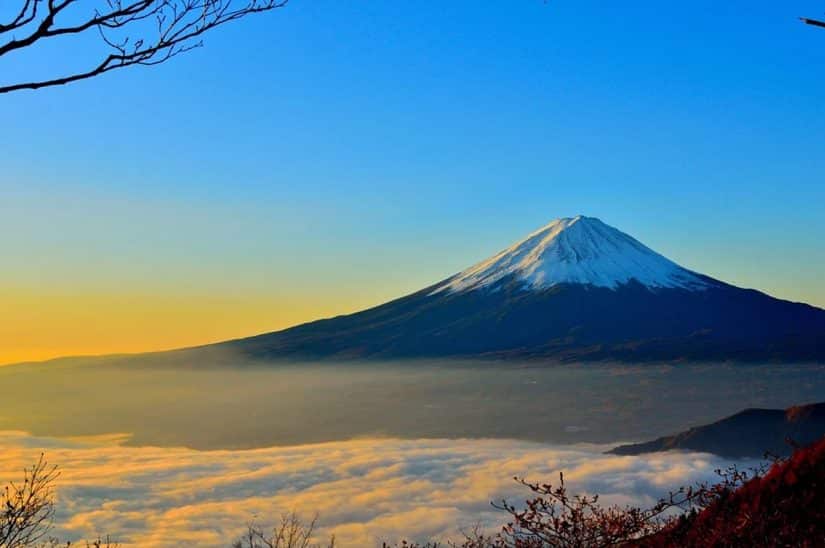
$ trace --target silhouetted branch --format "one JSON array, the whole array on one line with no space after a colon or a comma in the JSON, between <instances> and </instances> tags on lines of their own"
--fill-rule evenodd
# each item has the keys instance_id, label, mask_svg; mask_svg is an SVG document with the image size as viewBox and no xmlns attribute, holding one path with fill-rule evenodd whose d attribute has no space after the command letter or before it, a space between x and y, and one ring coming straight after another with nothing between
<instances>
[{"instance_id":1,"label":"silhouetted branch","mask_svg":"<svg viewBox=\"0 0 825 548\"><path fill-rule=\"evenodd\" d=\"M806 24L819 27L825 27L825 22L818 20L807 18L801 17L800 20L804 22Z\"/></svg>"},{"instance_id":2,"label":"silhouetted branch","mask_svg":"<svg viewBox=\"0 0 825 548\"><path fill-rule=\"evenodd\" d=\"M282 515L280 524L272 529L271 533L266 532L253 524L249 524L246 533L233 544L233 548L321 548L321 545L312 543L312 537L317 525L318 516L316 515L309 523L304 523L295 512ZM336 544L334 534L325 544L325 548L335 548Z\"/></svg>"},{"instance_id":3,"label":"silhouetted branch","mask_svg":"<svg viewBox=\"0 0 825 548\"><path fill-rule=\"evenodd\" d=\"M51 527L54 514L54 497L52 484L59 474L55 466L49 466L42 454L37 462L29 468L25 469L23 483L9 483L0 495L0 545L4 548L13 548L30 546L44 539Z\"/></svg>"},{"instance_id":4,"label":"silhouetted branch","mask_svg":"<svg viewBox=\"0 0 825 548\"><path fill-rule=\"evenodd\" d=\"M7 24L0 23L0 57L27 48L34 47L56 37L78 35L96 31L101 41L110 52L88 69L42 80L0 85L0 93L61 85L99 75L109 71L133 65L156 65L202 45L201 36L213 28L249 15L284 7L289 0L137 0L125 2L121 0L22 0L23 4ZM76 11L69 17L69 8L79 8L86 5L88 16L78 18ZM17 31L22 37L9 36L12 31Z\"/></svg>"}]
</instances>

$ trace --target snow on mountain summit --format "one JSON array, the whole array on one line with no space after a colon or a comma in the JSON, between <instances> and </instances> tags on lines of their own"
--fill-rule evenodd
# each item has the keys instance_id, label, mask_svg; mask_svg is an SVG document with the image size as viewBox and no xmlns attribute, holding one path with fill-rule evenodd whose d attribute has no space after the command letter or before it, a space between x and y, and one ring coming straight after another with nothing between
<instances>
[{"instance_id":1,"label":"snow on mountain summit","mask_svg":"<svg viewBox=\"0 0 825 548\"><path fill-rule=\"evenodd\" d=\"M699 290L706 288L712 282L680 266L645 246L635 239L595 218L581 216L557 219L496 255L448 279L431 293L458 292L491 286L504 278L513 277L532 289L545 289L562 283L590 285L614 289L633 280L650 288L676 288Z\"/></svg>"}]
</instances>

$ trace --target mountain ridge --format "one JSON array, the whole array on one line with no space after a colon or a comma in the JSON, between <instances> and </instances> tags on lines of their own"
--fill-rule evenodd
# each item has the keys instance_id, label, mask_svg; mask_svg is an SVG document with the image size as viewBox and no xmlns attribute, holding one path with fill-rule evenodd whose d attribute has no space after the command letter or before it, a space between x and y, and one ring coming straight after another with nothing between
<instances>
[{"instance_id":1,"label":"mountain ridge","mask_svg":"<svg viewBox=\"0 0 825 548\"><path fill-rule=\"evenodd\" d=\"M558 361L651 361L656 360L825 361L825 311L810 305L779 300L756 290L740 288L681 267L622 232L593 218L580 216L556 220L487 260L414 293L362 311L220 344L253 358L268 359L506 358L540 358ZM572 244L585 246L571 251Z\"/></svg>"},{"instance_id":2,"label":"mountain ridge","mask_svg":"<svg viewBox=\"0 0 825 548\"><path fill-rule=\"evenodd\" d=\"M793 406L786 409L749 408L709 424L698 426L676 434L641 443L617 446L607 453L621 455L638 455L653 452L673 450L683 450L707 452L727 457L762 457L767 453L778 455L789 455L793 447L789 442L805 446L825 436L825 402Z\"/></svg>"},{"instance_id":3,"label":"mountain ridge","mask_svg":"<svg viewBox=\"0 0 825 548\"><path fill-rule=\"evenodd\" d=\"M825 363L825 310L811 305L778 299L754 289L744 289L687 269L653 251L631 237L595 218L581 216L557 219L486 260L413 293L361 311L308 322L277 331L174 350L146 353L172 356L217 349L254 360L330 360L446 358L542 360L556 362L591 361L643 362L710 361L775 362L787 361ZM565 231L584 227L587 232L607 234L608 243L588 240L588 248L571 251L568 244L580 241L571 237L556 245ZM595 283L582 283L595 266L604 264L605 256L613 267L607 277L596 271ZM615 254L628 246L640 254L630 261L615 259ZM637 268L643 269L642 282L627 274ZM530 278L538 272L553 274ZM529 241L543 245L522 246Z\"/></svg>"}]
</instances>

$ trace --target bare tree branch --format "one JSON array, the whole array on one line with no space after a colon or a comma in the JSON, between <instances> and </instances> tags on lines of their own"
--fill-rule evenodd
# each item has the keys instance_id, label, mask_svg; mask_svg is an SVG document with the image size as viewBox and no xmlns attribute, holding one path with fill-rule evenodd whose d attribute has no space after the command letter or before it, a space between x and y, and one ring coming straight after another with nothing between
<instances>
[{"instance_id":1,"label":"bare tree branch","mask_svg":"<svg viewBox=\"0 0 825 548\"><path fill-rule=\"evenodd\" d=\"M49 466L42 453L39 460L24 472L23 483L9 483L0 494L0 545L4 548L20 548L33 545L44 539L51 528L54 515L54 500L53 483L59 474L55 466Z\"/></svg>"},{"instance_id":2,"label":"bare tree branch","mask_svg":"<svg viewBox=\"0 0 825 548\"><path fill-rule=\"evenodd\" d=\"M800 20L806 24L819 27L825 27L825 22L823 21L807 18L801 17Z\"/></svg>"},{"instance_id":3,"label":"bare tree branch","mask_svg":"<svg viewBox=\"0 0 825 548\"><path fill-rule=\"evenodd\" d=\"M318 516L317 515L308 523L302 522L298 515L294 512L282 515L280 524L272 529L271 533L267 533L253 524L249 524L246 533L231 546L234 548L322 548L322 546L312 542L312 537L317 525ZM335 548L336 542L333 534L324 544L324 548Z\"/></svg>"},{"instance_id":4,"label":"bare tree branch","mask_svg":"<svg viewBox=\"0 0 825 548\"><path fill-rule=\"evenodd\" d=\"M7 24L0 23L0 57L32 47L55 38L95 32L109 52L90 68L46 79L0 85L0 93L55 86L89 78L117 69L135 65L156 65L202 45L201 36L211 29L251 14L260 13L284 7L290 0L132 0L125 2L121 0L47 0L44 7L44 0L22 0L23 4ZM88 16L79 18L75 12L70 19L68 12L81 6L88 6ZM13 31L22 32L22 37L8 36Z\"/></svg>"}]
</instances>

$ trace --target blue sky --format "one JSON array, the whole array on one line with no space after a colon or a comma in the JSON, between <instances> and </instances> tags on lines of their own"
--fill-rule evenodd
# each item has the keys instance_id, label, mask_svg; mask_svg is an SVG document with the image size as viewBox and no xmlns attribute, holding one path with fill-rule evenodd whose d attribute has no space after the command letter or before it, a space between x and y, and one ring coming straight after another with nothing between
<instances>
[{"instance_id":1,"label":"blue sky","mask_svg":"<svg viewBox=\"0 0 825 548\"><path fill-rule=\"evenodd\" d=\"M255 307L258 330L372 304L431 283L489 255L554 218L582 213L599 217L691 269L787 298L825 305L825 31L804 26L796 18L825 12L823 2L766 2L619 3L524 0L506 3L293 0L284 10L243 20L207 35L205 47L159 67L128 69L69 86L0 96L3 139L0 149L0 226L5 250L0 281L7 290L84 295L100 292L238 298ZM46 73L95 52L93 42L72 46L67 43L0 62L3 78ZM269 318L266 311L288 297L292 314ZM301 313L303 298L319 303Z\"/></svg>"}]
</instances>

